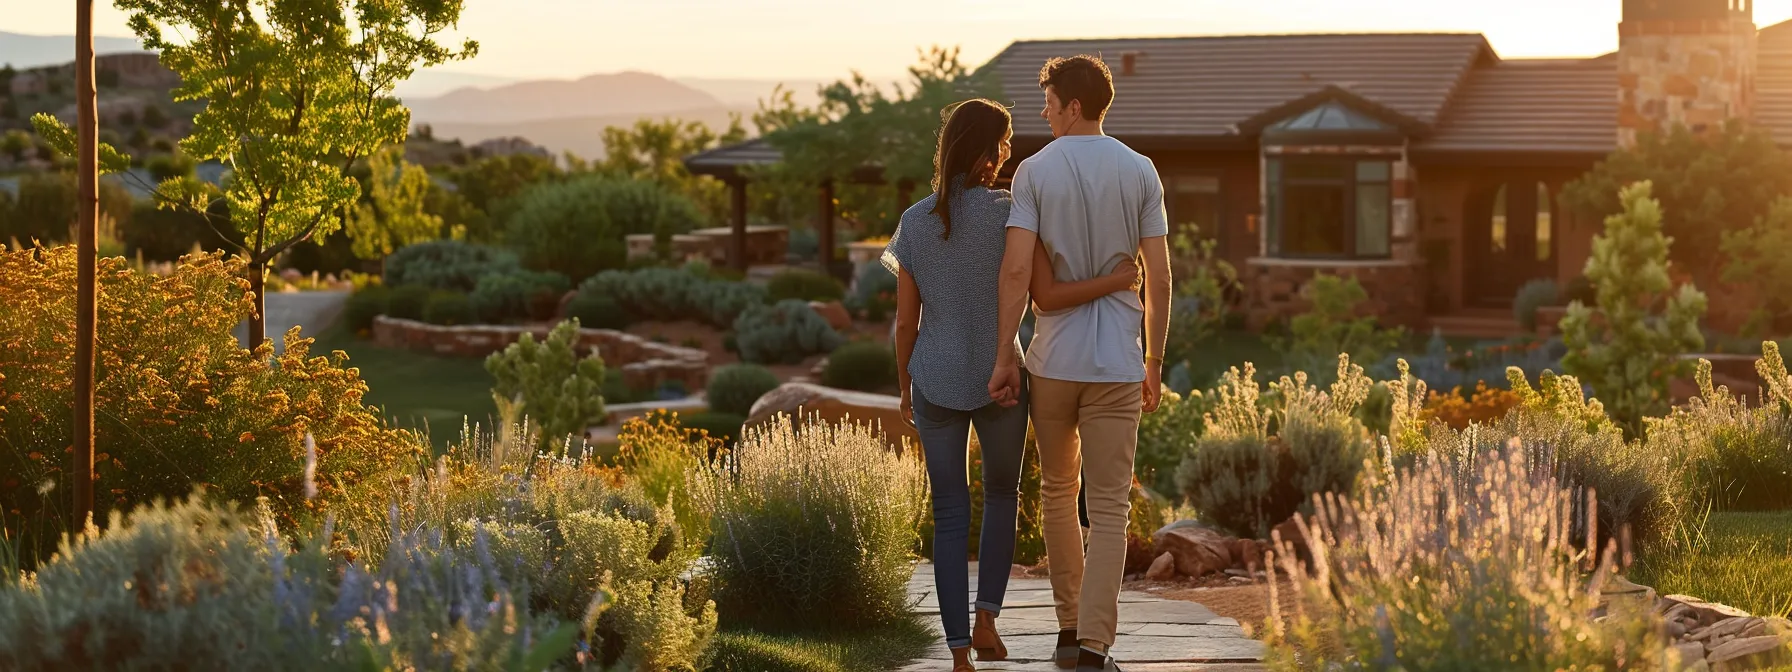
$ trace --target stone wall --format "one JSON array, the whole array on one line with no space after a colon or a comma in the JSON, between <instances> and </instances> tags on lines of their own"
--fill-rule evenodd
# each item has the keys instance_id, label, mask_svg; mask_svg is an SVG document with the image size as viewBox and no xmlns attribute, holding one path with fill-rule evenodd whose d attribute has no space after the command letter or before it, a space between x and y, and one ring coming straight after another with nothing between
<instances>
[{"instance_id":1,"label":"stone wall","mask_svg":"<svg viewBox=\"0 0 1792 672\"><path fill-rule=\"evenodd\" d=\"M1321 273L1356 278L1369 297L1362 308L1364 314L1378 317L1384 326L1404 326L1411 330L1421 328L1425 318L1426 277L1422 263L1397 261L1377 262L1326 262L1296 261L1258 258L1247 261L1243 279L1247 287L1246 319L1249 329L1258 330L1306 312L1310 307L1302 290L1315 275Z\"/></svg>"},{"instance_id":2,"label":"stone wall","mask_svg":"<svg viewBox=\"0 0 1792 672\"><path fill-rule=\"evenodd\" d=\"M1757 30L1752 20L1742 15L1725 19L1655 19L1627 20L1620 24L1618 142L1625 148L1634 144L1639 134L1682 124L1696 132L1719 127L1731 118L1746 118L1753 105L1757 54Z\"/></svg>"},{"instance_id":3,"label":"stone wall","mask_svg":"<svg viewBox=\"0 0 1792 672\"><path fill-rule=\"evenodd\" d=\"M603 329L581 329L576 348L596 350L608 367L620 369L627 384L634 389L655 389L670 381L679 381L692 393L706 388L710 357L706 351L659 343L619 331ZM527 332L543 340L551 329L549 325L527 326L474 325L464 326L443 326L381 316L375 319L372 330L373 341L381 347L405 349L457 357L483 357L503 349Z\"/></svg>"}]
</instances>

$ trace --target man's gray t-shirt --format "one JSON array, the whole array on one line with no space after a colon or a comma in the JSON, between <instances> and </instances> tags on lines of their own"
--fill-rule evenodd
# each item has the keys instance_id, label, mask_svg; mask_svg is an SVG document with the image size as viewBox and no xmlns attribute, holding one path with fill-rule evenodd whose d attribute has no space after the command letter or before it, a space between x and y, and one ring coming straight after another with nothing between
<instances>
[{"instance_id":1,"label":"man's gray t-shirt","mask_svg":"<svg viewBox=\"0 0 1792 672\"><path fill-rule=\"evenodd\" d=\"M1013 204L1007 225L1034 231L1044 243L1057 282L1083 281L1104 275L1138 253L1142 239L1168 235L1161 180L1150 160L1106 135L1061 136L1018 166L1012 183ZM1143 306L1138 293L1123 291L1068 309L1038 313L1034 337L1026 354L1025 367L1031 374L1057 380L1099 383L1142 382L1145 378L1142 341Z\"/></svg>"}]
</instances>

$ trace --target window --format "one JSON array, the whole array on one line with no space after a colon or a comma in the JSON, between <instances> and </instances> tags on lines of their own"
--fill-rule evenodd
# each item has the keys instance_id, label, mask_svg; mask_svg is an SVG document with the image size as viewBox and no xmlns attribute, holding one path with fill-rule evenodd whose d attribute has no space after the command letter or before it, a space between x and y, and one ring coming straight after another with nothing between
<instances>
[{"instance_id":1,"label":"window","mask_svg":"<svg viewBox=\"0 0 1792 672\"><path fill-rule=\"evenodd\" d=\"M1547 185L1540 182L1536 184L1538 209L1535 235L1536 247L1536 257L1538 261L1549 261L1553 255L1552 234L1552 210L1551 199Z\"/></svg>"},{"instance_id":2,"label":"window","mask_svg":"<svg viewBox=\"0 0 1792 672\"><path fill-rule=\"evenodd\" d=\"M1223 248L1225 233L1221 220L1220 180L1217 176L1197 174L1173 175L1167 182L1168 190L1167 207L1173 234L1185 231L1185 227L1196 227L1200 239L1220 239Z\"/></svg>"},{"instance_id":3,"label":"window","mask_svg":"<svg viewBox=\"0 0 1792 672\"><path fill-rule=\"evenodd\" d=\"M1319 258L1378 258L1390 255L1390 231L1392 215L1391 162L1384 159L1359 159L1335 157L1270 158L1269 171L1270 248L1272 256Z\"/></svg>"}]
</instances>

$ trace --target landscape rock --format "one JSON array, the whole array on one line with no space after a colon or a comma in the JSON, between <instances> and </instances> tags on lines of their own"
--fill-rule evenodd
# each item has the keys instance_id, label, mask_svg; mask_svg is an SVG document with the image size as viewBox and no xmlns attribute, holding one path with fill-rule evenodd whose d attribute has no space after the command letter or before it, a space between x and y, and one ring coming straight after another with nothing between
<instances>
[{"instance_id":1,"label":"landscape rock","mask_svg":"<svg viewBox=\"0 0 1792 672\"><path fill-rule=\"evenodd\" d=\"M1787 649L1787 639L1781 636L1770 635L1749 638L1735 639L1711 649L1706 656L1706 660L1715 672L1722 672L1726 670L1746 670L1792 662L1792 652Z\"/></svg>"},{"instance_id":2,"label":"landscape rock","mask_svg":"<svg viewBox=\"0 0 1792 672\"><path fill-rule=\"evenodd\" d=\"M1158 553L1168 552L1174 556L1176 571L1185 576L1197 578L1232 567L1231 548L1231 539L1220 533L1205 527L1170 523L1153 534L1153 547Z\"/></svg>"},{"instance_id":3,"label":"landscape rock","mask_svg":"<svg viewBox=\"0 0 1792 672\"><path fill-rule=\"evenodd\" d=\"M1686 606L1684 614L1694 616L1699 627L1709 626L1723 620L1750 616L1747 612L1722 604L1706 602L1695 597L1683 595L1668 595L1657 602L1659 608L1662 603L1669 603L1665 608L1664 613L1674 612L1674 604Z\"/></svg>"},{"instance_id":4,"label":"landscape rock","mask_svg":"<svg viewBox=\"0 0 1792 672\"><path fill-rule=\"evenodd\" d=\"M840 301L823 302L819 301L811 301L808 306L831 325L836 331L848 330L852 324L852 317Z\"/></svg>"},{"instance_id":5,"label":"landscape rock","mask_svg":"<svg viewBox=\"0 0 1792 672\"><path fill-rule=\"evenodd\" d=\"M1690 664L1693 661L1703 661L1706 655L1706 648L1702 643L1696 642L1688 642L1675 645L1673 648L1678 655L1682 665Z\"/></svg>"},{"instance_id":6,"label":"landscape rock","mask_svg":"<svg viewBox=\"0 0 1792 672\"><path fill-rule=\"evenodd\" d=\"M1272 530L1272 539L1290 545L1299 559L1303 561L1310 561L1312 556L1305 536L1302 532L1299 523L1293 517L1275 526Z\"/></svg>"},{"instance_id":7,"label":"landscape rock","mask_svg":"<svg viewBox=\"0 0 1792 672\"><path fill-rule=\"evenodd\" d=\"M1167 551L1157 556L1146 573L1146 578L1157 581L1172 579L1176 576L1174 556Z\"/></svg>"},{"instance_id":8,"label":"landscape rock","mask_svg":"<svg viewBox=\"0 0 1792 672\"><path fill-rule=\"evenodd\" d=\"M1702 627L1687 634L1686 639L1693 641L1708 641L1740 635L1745 636L1743 632L1752 625L1759 625L1763 624L1760 618L1729 618L1708 626Z\"/></svg>"},{"instance_id":9,"label":"landscape rock","mask_svg":"<svg viewBox=\"0 0 1792 672\"><path fill-rule=\"evenodd\" d=\"M578 290L574 289L567 292L560 298L557 304L555 315L556 322L565 320L568 316L567 314L570 304L579 294Z\"/></svg>"},{"instance_id":10,"label":"landscape rock","mask_svg":"<svg viewBox=\"0 0 1792 672\"><path fill-rule=\"evenodd\" d=\"M900 416L900 397L842 390L806 383L786 383L761 397L752 407L743 428L750 429L766 424L781 414L797 419L817 418L831 424L849 421L859 424L869 424L880 432L889 448L901 450L904 439L918 447L918 435Z\"/></svg>"}]
</instances>

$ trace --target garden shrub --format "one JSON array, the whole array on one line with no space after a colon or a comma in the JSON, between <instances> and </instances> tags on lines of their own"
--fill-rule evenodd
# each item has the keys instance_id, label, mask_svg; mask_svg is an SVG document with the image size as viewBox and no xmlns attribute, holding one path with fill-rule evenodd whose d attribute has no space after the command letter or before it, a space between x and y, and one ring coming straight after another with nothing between
<instances>
[{"instance_id":1,"label":"garden shrub","mask_svg":"<svg viewBox=\"0 0 1792 672\"><path fill-rule=\"evenodd\" d=\"M856 278L851 295L846 301L846 308L872 322L883 322L896 307L896 296L898 289L898 278L881 263L873 263L865 265Z\"/></svg>"},{"instance_id":2,"label":"garden shrub","mask_svg":"<svg viewBox=\"0 0 1792 672\"><path fill-rule=\"evenodd\" d=\"M730 413L710 411L692 414L683 418L682 422L687 427L705 432L707 436L720 440L726 446L735 446L740 437L742 427L746 420L746 416Z\"/></svg>"},{"instance_id":3,"label":"garden shrub","mask_svg":"<svg viewBox=\"0 0 1792 672\"><path fill-rule=\"evenodd\" d=\"M689 473L710 465L729 438L705 432L700 422L692 422L696 416L682 416L662 410L653 412L644 418L633 418L624 423L618 435L619 448L617 462L629 479L653 504L671 507L685 540L700 541L707 538L709 521L706 513L697 507L687 484ZM740 424L736 423L730 431L730 437L739 433Z\"/></svg>"},{"instance_id":4,"label":"garden shrub","mask_svg":"<svg viewBox=\"0 0 1792 672\"><path fill-rule=\"evenodd\" d=\"M1186 456L1192 453L1203 432L1203 415L1211 410L1210 398L1195 390L1185 396L1166 389L1157 412L1141 415L1134 466L1136 478L1154 491L1163 494L1175 494L1180 492L1175 479L1178 468Z\"/></svg>"},{"instance_id":5,"label":"garden shrub","mask_svg":"<svg viewBox=\"0 0 1792 672\"><path fill-rule=\"evenodd\" d=\"M552 272L512 271L512 272L488 275L480 279L470 297L471 305L479 319L487 323L504 323L518 321L551 319L560 301L571 285L565 276Z\"/></svg>"},{"instance_id":6,"label":"garden shrub","mask_svg":"<svg viewBox=\"0 0 1792 672\"><path fill-rule=\"evenodd\" d=\"M559 272L577 283L604 270L625 268L627 260L626 235L653 234L664 240L697 227L705 217L687 197L656 181L621 179L595 175L564 181L537 183L516 197L515 210L507 220L505 239L529 268Z\"/></svg>"},{"instance_id":7,"label":"garden shrub","mask_svg":"<svg viewBox=\"0 0 1792 672\"><path fill-rule=\"evenodd\" d=\"M1669 382L1691 368L1677 356L1704 346L1698 323L1706 309L1707 297L1689 282L1674 290L1669 273L1669 247L1673 241L1663 234L1661 205L1651 197L1652 184L1644 182L1625 188L1620 196L1624 212L1606 218L1603 232L1595 236L1585 275L1594 283L1598 299L1595 306L1574 302L1560 324L1568 351L1562 361L1563 370L1590 386L1630 437L1640 435L1643 417L1664 414L1670 405Z\"/></svg>"},{"instance_id":8,"label":"garden shrub","mask_svg":"<svg viewBox=\"0 0 1792 672\"><path fill-rule=\"evenodd\" d=\"M370 331L376 317L389 314L390 290L382 285L370 285L352 293L345 303L344 316L351 331L358 333Z\"/></svg>"},{"instance_id":9,"label":"garden shrub","mask_svg":"<svg viewBox=\"0 0 1792 672\"><path fill-rule=\"evenodd\" d=\"M1543 307L1559 305L1558 301L1560 293L1557 284L1551 279L1540 278L1527 281L1517 292L1513 301L1514 314L1521 328L1527 332L1534 331L1537 327L1538 310Z\"/></svg>"},{"instance_id":10,"label":"garden shrub","mask_svg":"<svg viewBox=\"0 0 1792 672\"><path fill-rule=\"evenodd\" d=\"M713 514L714 524L710 547L716 580L715 599L725 619L767 628L794 627L856 628L891 624L908 616L906 587L914 569L909 561L926 508L926 475L919 460L887 450L879 436L866 426L809 421L799 433L786 417L749 432L730 455L728 469L693 481L697 499Z\"/></svg>"},{"instance_id":11,"label":"garden shrub","mask_svg":"<svg viewBox=\"0 0 1792 672\"><path fill-rule=\"evenodd\" d=\"M580 359L575 352L580 325L575 319L558 324L543 342L536 342L532 334L525 333L514 343L486 358L485 367L494 379L493 398L507 424L526 418L540 427L541 447L545 449L568 442L582 443L587 427L603 424L606 418L602 389L605 378L605 365L596 351Z\"/></svg>"},{"instance_id":12,"label":"garden shrub","mask_svg":"<svg viewBox=\"0 0 1792 672\"><path fill-rule=\"evenodd\" d=\"M611 297L633 317L668 321L692 319L721 328L728 328L743 309L765 304L765 289L751 283L716 278L705 265L692 264L680 269L653 267L626 271L613 270L600 273L580 284L581 293Z\"/></svg>"},{"instance_id":13,"label":"garden shrub","mask_svg":"<svg viewBox=\"0 0 1792 672\"><path fill-rule=\"evenodd\" d=\"M841 346L830 354L822 375L822 384L829 387L861 391L881 391L895 387L897 380L897 364L894 350L886 344L874 342L856 342Z\"/></svg>"},{"instance_id":14,"label":"garden shrub","mask_svg":"<svg viewBox=\"0 0 1792 672\"><path fill-rule=\"evenodd\" d=\"M1685 461L1689 491L1705 494L1706 504L1721 510L1772 510L1792 508L1792 402L1786 369L1777 344L1766 342L1756 368L1766 386L1764 403L1753 407L1727 389L1713 385L1710 361L1700 360L1695 377L1700 393L1686 405L1675 408L1668 417L1649 419L1646 441L1651 454Z\"/></svg>"},{"instance_id":15,"label":"garden shrub","mask_svg":"<svg viewBox=\"0 0 1792 672\"><path fill-rule=\"evenodd\" d=\"M437 325L462 325L471 324L477 321L475 310L467 295L450 291L436 291L430 293L421 313L421 321Z\"/></svg>"},{"instance_id":16,"label":"garden shrub","mask_svg":"<svg viewBox=\"0 0 1792 672\"><path fill-rule=\"evenodd\" d=\"M767 291L761 286L743 281L712 280L695 289L691 295L693 307L700 319L711 326L725 329L731 327L740 314L751 307L765 305Z\"/></svg>"},{"instance_id":17,"label":"garden shrub","mask_svg":"<svg viewBox=\"0 0 1792 672\"><path fill-rule=\"evenodd\" d=\"M423 316L423 311L433 293L429 287L414 284L399 286L392 289L387 298L387 315L392 318L411 320L421 320Z\"/></svg>"},{"instance_id":18,"label":"garden shrub","mask_svg":"<svg viewBox=\"0 0 1792 672\"><path fill-rule=\"evenodd\" d=\"M717 412L740 416L750 415L753 404L765 394L777 388L781 384L777 376L765 367L753 364L736 364L720 367L712 372L707 389L707 398L710 409Z\"/></svg>"},{"instance_id":19,"label":"garden shrub","mask_svg":"<svg viewBox=\"0 0 1792 672\"><path fill-rule=\"evenodd\" d=\"M1565 482L1536 470L1525 453L1495 451L1468 470L1433 461L1353 498L1341 497L1302 525L1305 538L1313 541L1316 567L1311 575L1291 552L1279 554L1296 593L1294 614L1285 614L1272 594L1268 640L1272 669L1669 669L1662 621L1643 604L1616 599L1601 610L1600 588L1616 573L1614 553L1598 553L1592 576L1583 576L1574 542L1584 525L1579 494Z\"/></svg>"},{"instance_id":20,"label":"garden shrub","mask_svg":"<svg viewBox=\"0 0 1792 672\"><path fill-rule=\"evenodd\" d=\"M218 497L242 501L265 495L283 527L338 505L352 492L382 478L419 455L424 445L414 433L388 428L378 411L362 402L368 387L341 355L315 356L296 328L286 333L282 352L243 350L232 332L251 312L240 259L204 253L189 257L164 278L129 270L122 259L99 260L95 456L97 516L156 499L186 496L200 482ZM0 511L31 524L13 541L28 567L53 549L67 515L66 449L72 441L73 327L77 258L73 246L0 253ZM303 499L307 433L314 438L316 499Z\"/></svg>"},{"instance_id":21,"label":"garden shrub","mask_svg":"<svg viewBox=\"0 0 1792 672\"><path fill-rule=\"evenodd\" d=\"M736 345L743 361L762 364L794 364L811 355L829 353L839 346L844 339L803 300L790 299L771 305L753 306L742 312L733 325Z\"/></svg>"},{"instance_id":22,"label":"garden shrub","mask_svg":"<svg viewBox=\"0 0 1792 672\"><path fill-rule=\"evenodd\" d=\"M1406 361L1412 374L1434 390L1473 389L1479 382L1504 380L1508 369L1515 367L1524 371L1533 383L1544 370L1561 370L1561 358L1566 352L1566 346L1559 337L1542 340L1524 336L1496 343L1458 350L1448 344L1440 334L1434 331L1423 352L1415 356L1391 357L1377 367L1377 376L1392 376L1400 361Z\"/></svg>"},{"instance_id":23,"label":"garden shrub","mask_svg":"<svg viewBox=\"0 0 1792 672\"><path fill-rule=\"evenodd\" d=\"M1459 386L1446 394L1434 392L1425 405L1425 418L1437 420L1456 430L1462 430L1473 424L1487 425L1498 421L1520 403L1520 397L1517 393L1501 388L1491 388L1484 381L1478 382L1472 396L1466 396Z\"/></svg>"},{"instance_id":24,"label":"garden shrub","mask_svg":"<svg viewBox=\"0 0 1792 672\"><path fill-rule=\"evenodd\" d=\"M480 279L488 275L506 273L521 269L515 255L502 249L451 240L436 240L402 247L386 257L383 263L383 282L388 286L418 285L431 289L471 292L475 290Z\"/></svg>"},{"instance_id":25,"label":"garden shrub","mask_svg":"<svg viewBox=\"0 0 1792 672\"><path fill-rule=\"evenodd\" d=\"M769 280L767 286L768 301L775 302L794 299L805 301L835 301L844 298L844 289L840 282L825 274L804 269L789 269L778 273Z\"/></svg>"},{"instance_id":26,"label":"garden shrub","mask_svg":"<svg viewBox=\"0 0 1792 672\"><path fill-rule=\"evenodd\" d=\"M564 318L577 320L587 328L623 330L630 324L629 316L613 298L580 290L567 305Z\"/></svg>"},{"instance_id":27,"label":"garden shrub","mask_svg":"<svg viewBox=\"0 0 1792 672\"><path fill-rule=\"evenodd\" d=\"M1264 400L1254 377L1254 367L1232 368L1222 379L1212 411L1205 417L1206 433L1178 469L1176 480L1189 503L1204 519L1238 536L1264 538L1272 528L1299 510L1310 510L1313 496L1333 493L1349 497L1358 489L1364 466L1377 452L1366 430L1354 415L1368 395L1370 384L1359 367L1351 366L1341 354L1336 381L1326 392L1308 384L1304 372L1272 384L1270 399Z\"/></svg>"},{"instance_id":28,"label":"garden shrub","mask_svg":"<svg viewBox=\"0 0 1792 672\"><path fill-rule=\"evenodd\" d=\"M1367 300L1367 293L1354 277L1346 278L1323 273L1314 276L1301 291L1311 304L1310 310L1291 319L1288 324L1288 335L1274 340L1276 348L1291 371L1320 372L1317 382L1324 383L1331 373L1330 366L1339 354L1347 354L1355 361L1375 363L1397 347L1405 335L1404 328L1383 329L1376 317L1360 314L1360 305Z\"/></svg>"},{"instance_id":29,"label":"garden shrub","mask_svg":"<svg viewBox=\"0 0 1792 672\"><path fill-rule=\"evenodd\" d=\"M201 251L226 251L238 248L244 241L240 230L228 223L228 205L220 199L207 214L188 209L159 207L152 201L137 202L132 208L129 225L120 228L119 235L128 255L141 255L146 260L174 262L197 249Z\"/></svg>"}]
</instances>

